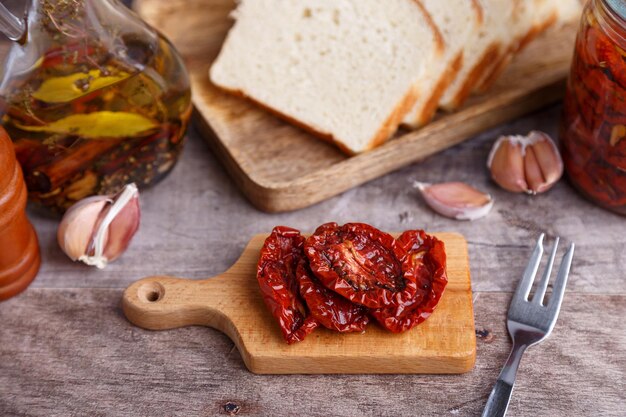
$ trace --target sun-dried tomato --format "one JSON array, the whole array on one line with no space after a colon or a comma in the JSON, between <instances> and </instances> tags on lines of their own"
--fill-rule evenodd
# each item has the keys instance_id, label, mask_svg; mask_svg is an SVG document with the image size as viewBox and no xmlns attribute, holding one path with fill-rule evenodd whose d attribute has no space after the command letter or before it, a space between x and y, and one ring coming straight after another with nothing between
<instances>
[{"instance_id":1,"label":"sun-dried tomato","mask_svg":"<svg viewBox=\"0 0 626 417\"><path fill-rule=\"evenodd\" d=\"M305 240L297 230L285 227L276 227L265 241L258 266L257 276L265 303L278 321L284 336L289 344L299 341L321 324L329 329L341 332L363 331L373 316L383 327L393 332L403 332L419 324L431 315L438 303L447 284L445 248L443 242L421 230L406 231L397 239L367 224L351 223L341 226L333 222L319 226L314 235ZM367 304L382 306L368 309Z\"/></svg>"},{"instance_id":2,"label":"sun-dried tomato","mask_svg":"<svg viewBox=\"0 0 626 417\"><path fill-rule=\"evenodd\" d=\"M266 305L279 324L285 340L290 344L304 339L306 335L312 332L319 324L315 318L310 315L300 295L296 275L296 269L299 262L303 257L303 249L304 239L298 230L280 226L276 226L262 247L257 269L257 279Z\"/></svg>"},{"instance_id":3,"label":"sun-dried tomato","mask_svg":"<svg viewBox=\"0 0 626 417\"><path fill-rule=\"evenodd\" d=\"M341 227L335 223L328 223L319 227L305 242L305 253L309 261L311 269L324 286L355 303L373 308L404 304L413 298L417 290L416 284L411 275L405 275L403 261L406 257L406 252L398 245L392 236L366 224L358 223L349 223Z\"/></svg>"},{"instance_id":4,"label":"sun-dried tomato","mask_svg":"<svg viewBox=\"0 0 626 417\"><path fill-rule=\"evenodd\" d=\"M320 324L329 329L341 332L358 332L363 331L369 322L369 318L365 307L353 303L323 286L310 270L306 259L302 259L299 264L297 270L297 277L300 288L300 293L306 303L311 314Z\"/></svg>"},{"instance_id":5,"label":"sun-dried tomato","mask_svg":"<svg viewBox=\"0 0 626 417\"><path fill-rule=\"evenodd\" d=\"M397 240L398 245L407 253L407 258L404 263L412 268L405 270L405 277L414 280L417 284L417 291L412 299L404 303L383 308L372 310L373 317L385 328L396 333L402 332L410 329L424 321L431 315L438 303L447 284L445 247L442 241L419 230L411 230L403 233Z\"/></svg>"}]
</instances>

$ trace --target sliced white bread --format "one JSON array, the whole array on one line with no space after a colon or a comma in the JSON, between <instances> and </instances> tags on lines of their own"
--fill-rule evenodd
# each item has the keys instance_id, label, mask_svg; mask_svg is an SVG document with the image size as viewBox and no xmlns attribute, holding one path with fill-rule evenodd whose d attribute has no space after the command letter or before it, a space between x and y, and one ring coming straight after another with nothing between
<instances>
[{"instance_id":1,"label":"sliced white bread","mask_svg":"<svg viewBox=\"0 0 626 417\"><path fill-rule=\"evenodd\" d=\"M500 55L477 83L474 88L474 91L482 93L488 90L495 82L508 66L516 54L518 53L541 33L550 26L557 20L557 1L563 0L515 0L515 9L512 15L509 24L509 31L510 35L505 46Z\"/></svg>"},{"instance_id":2,"label":"sliced white bread","mask_svg":"<svg viewBox=\"0 0 626 417\"><path fill-rule=\"evenodd\" d=\"M509 42L511 35L509 27L516 9L516 3L521 0L478 0L481 6L483 22L478 32L473 36L469 36L465 47L463 64L456 78L447 89L440 100L440 107L449 111L455 110L462 105L478 83L492 67L498 58L501 57Z\"/></svg>"},{"instance_id":3,"label":"sliced white bread","mask_svg":"<svg viewBox=\"0 0 626 417\"><path fill-rule=\"evenodd\" d=\"M557 6L558 20L559 24L565 24L578 21L581 17L583 9L588 0L551 0Z\"/></svg>"},{"instance_id":4,"label":"sliced white bread","mask_svg":"<svg viewBox=\"0 0 626 417\"><path fill-rule=\"evenodd\" d=\"M429 122L435 114L440 100L448 86L454 81L463 64L463 50L468 39L476 36L482 23L482 11L478 0L420 0L423 5L442 35L445 45L445 50L442 58L433 64L434 71L427 73L431 77L424 84L416 103L404 119L404 124L414 128L421 126Z\"/></svg>"},{"instance_id":5,"label":"sliced white bread","mask_svg":"<svg viewBox=\"0 0 626 417\"><path fill-rule=\"evenodd\" d=\"M310 0L242 0L235 12L236 22L228 34L220 53L210 70L210 79L219 87L245 96L289 120L323 138L334 142L347 153L355 154L372 148L390 138L415 102L421 89L425 89L425 80L431 79L432 64L439 59L444 48L441 36L421 5L414 0Z\"/></svg>"},{"instance_id":6,"label":"sliced white bread","mask_svg":"<svg viewBox=\"0 0 626 417\"><path fill-rule=\"evenodd\" d=\"M514 53L518 53L539 35L555 23L558 18L558 5L563 1L570 1L568 0L525 0L522 7L522 13L524 17L524 21L527 21L526 27L522 26L518 26L514 45L509 48Z\"/></svg>"},{"instance_id":7,"label":"sliced white bread","mask_svg":"<svg viewBox=\"0 0 626 417\"><path fill-rule=\"evenodd\" d=\"M515 35L505 54L497 60L496 64L477 85L476 91L485 92L492 86L516 55L533 40L549 27L556 23L562 25L580 19L585 0L525 0L519 4L519 11L515 14L511 29Z\"/></svg>"}]
</instances>

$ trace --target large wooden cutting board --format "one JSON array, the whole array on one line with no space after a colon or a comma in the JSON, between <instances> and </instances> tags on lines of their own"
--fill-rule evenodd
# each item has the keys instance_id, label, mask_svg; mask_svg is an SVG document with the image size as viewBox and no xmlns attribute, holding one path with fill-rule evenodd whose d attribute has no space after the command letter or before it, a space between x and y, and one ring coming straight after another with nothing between
<instances>
[{"instance_id":1,"label":"large wooden cutting board","mask_svg":"<svg viewBox=\"0 0 626 417\"><path fill-rule=\"evenodd\" d=\"M572 26L552 29L535 41L521 54L488 94L471 99L465 107L452 114L441 114L429 125L416 131L400 131L395 138L379 148L357 156L347 157L334 147L279 119L242 98L234 97L219 90L209 82L208 71L232 22L228 16L234 5L234 0L135 0L135 9L144 19L169 37L187 60L191 76L197 125L238 186L253 204L263 210L273 212L293 210L311 205L459 143L484 130L556 101L563 96L564 80L568 72L576 29Z\"/></svg>"},{"instance_id":2,"label":"large wooden cutting board","mask_svg":"<svg viewBox=\"0 0 626 417\"><path fill-rule=\"evenodd\" d=\"M283 338L277 323L265 306L256 279L256 267L265 235L258 235L252 239L235 265L221 275L204 280L193 280L162 276L145 278L129 286L124 294L122 303L125 315L132 323L148 329L159 330L192 325L201 325L213 327L225 333L233 340L249 370L261 374L402 373L422 373L445 374L468 372L475 364L476 345L467 246L465 239L457 233L435 233L446 245L448 283L440 302L433 314L423 323L409 331L399 334L390 333L375 324L369 324L364 333L339 334L319 327L303 341L288 346Z\"/></svg>"}]
</instances>

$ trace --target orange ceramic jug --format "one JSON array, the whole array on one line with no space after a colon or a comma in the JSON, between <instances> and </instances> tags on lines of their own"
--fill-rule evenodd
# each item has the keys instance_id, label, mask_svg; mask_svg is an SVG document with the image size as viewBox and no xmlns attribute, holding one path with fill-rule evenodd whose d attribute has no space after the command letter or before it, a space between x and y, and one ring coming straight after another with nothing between
<instances>
[{"instance_id":1,"label":"orange ceramic jug","mask_svg":"<svg viewBox=\"0 0 626 417\"><path fill-rule=\"evenodd\" d=\"M17 162L12 142L5 130L0 127L0 301L7 299L23 291L34 279L39 269L40 263L40 256L37 237L34 229L26 216L25 210L27 198L27 192L21 169Z\"/></svg>"}]
</instances>

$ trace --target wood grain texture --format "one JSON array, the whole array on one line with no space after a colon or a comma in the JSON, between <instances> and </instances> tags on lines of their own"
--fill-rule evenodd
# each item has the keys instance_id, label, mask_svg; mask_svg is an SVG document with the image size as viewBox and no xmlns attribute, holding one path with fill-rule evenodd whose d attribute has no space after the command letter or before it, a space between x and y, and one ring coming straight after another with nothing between
<instances>
[{"instance_id":1,"label":"wood grain texture","mask_svg":"<svg viewBox=\"0 0 626 417\"><path fill-rule=\"evenodd\" d=\"M376 180L308 209L273 216L256 210L245 200L197 133L192 129L181 162L162 183L141 193L142 224L128 251L103 271L70 262L57 246L55 234L58 220L30 210L42 247L42 270L31 287L21 296L0 305L0 416L226 416L223 407L229 400L241 406L240 416L459 416L478 417L510 347L504 321L511 293L520 278L540 230L578 244L561 315L551 338L529 351L523 360L510 416L571 417L575 415L623 417L625 369L624 310L626 303L626 237L623 218L598 208L581 198L564 180L547 193L536 197L506 193L490 181L484 164L494 139L501 134L525 133L536 128L555 135L561 108L553 107L488 132L417 164ZM467 237L470 255L476 327L484 336L477 339L477 360L475 370L462 375L251 375L230 339L214 329L195 327L162 332L143 331L128 323L119 307L123 289L141 276L166 274L200 279L222 273L235 263L250 237L282 223L309 232L325 221L365 221L387 231L421 227L431 230L455 230ZM476 222L459 222L436 215L422 202L410 183L417 179L428 182L464 180L492 194L497 202L490 216Z\"/></svg>"},{"instance_id":2,"label":"wood grain texture","mask_svg":"<svg viewBox=\"0 0 626 417\"><path fill-rule=\"evenodd\" d=\"M402 334L393 334L374 324L369 325L364 333L341 334L322 328L317 329L303 341L288 346L285 342L274 319L263 302L256 279L256 268L261 248L267 235L258 235L251 239L238 261L226 273L204 280L192 280L161 276L145 278L131 285L125 292L122 303L124 313L131 322L143 328L159 330L195 325L209 326L224 332L233 340L250 372L264 374L313 374L422 373L439 374L462 373L472 369L475 362L476 348L469 267L466 241L461 235L450 233L434 234L446 244L448 284L436 310L424 323Z\"/></svg>"},{"instance_id":3,"label":"wood grain texture","mask_svg":"<svg viewBox=\"0 0 626 417\"><path fill-rule=\"evenodd\" d=\"M152 275L169 275L200 279L222 273L235 263L252 235L269 232L276 225L286 225L310 233L320 224L330 221L341 223L360 221L371 224L382 230L403 230L413 228L432 230L453 230L467 237L471 262L473 291L477 292L512 291L523 271L538 234L545 231L550 239L556 236L576 243L577 249L568 286L570 291L598 294L626 294L626 236L623 218L595 206L581 198L564 179L547 193L535 196L507 193L490 180L485 164L492 144L500 134L524 134L533 129L543 130L556 138L560 108L554 107L490 131L426 160L371 182L308 209L279 215L259 212L246 201L196 131L191 130L181 161L162 183L141 192L142 223L127 252L103 271L69 262L56 243L56 230L58 219L47 217L31 208L30 214L40 239L42 252L42 270L33 285L42 288L93 287L124 288L139 278ZM460 222L437 215L425 205L418 192L411 184L416 180L425 182L464 181L492 195L495 200L494 208L486 218L472 222Z\"/></svg>"},{"instance_id":4,"label":"wood grain texture","mask_svg":"<svg viewBox=\"0 0 626 417\"><path fill-rule=\"evenodd\" d=\"M561 315L549 340L529 350L522 363L510 415L557 417L588 416L623 417L625 372L624 309L626 305L626 242L623 218L598 208L581 198L564 180L547 193L534 197L507 193L489 180L484 164L494 139L501 134L517 134L538 128L556 136L560 107L552 107L485 133L417 164L376 180L313 207L296 212L273 215L257 211L242 196L197 132L192 129L181 162L162 183L141 193L142 224L128 251L103 271L70 262L57 247L55 233L58 220L29 211L42 245L42 270L32 286L18 298L0 304L0 416L206 416L227 415L222 406L231 401L242 407L239 416L459 416L478 417L510 348L504 321L508 303L540 230L578 244ZM431 230L455 230L467 237L470 254L476 330L480 332L477 342L477 362L473 371L460 375L251 375L230 339L214 329L195 327L162 332L143 331L128 323L119 307L123 289L141 276L166 274L200 279L222 273L236 262L250 237L282 223L309 232L325 221L365 221L387 231L421 227ZM410 185L416 179L428 182L463 180L492 194L496 201L491 215L476 222L458 222L434 214Z\"/></svg>"},{"instance_id":5,"label":"wood grain texture","mask_svg":"<svg viewBox=\"0 0 626 417\"><path fill-rule=\"evenodd\" d=\"M135 10L150 23L161 30L172 40L189 64L198 127L242 191L256 207L269 212L287 211L306 207L457 144L482 131L558 100L565 90L563 81L569 70L575 27L571 26L552 30L533 43L521 54L489 93L471 100L460 110L451 114L441 114L434 122L416 131L400 131L393 140L374 150L348 158L334 147L283 121L243 99L224 93L211 84L208 78L208 71L232 22L227 16L235 3L231 0L140 0L135 2Z\"/></svg>"},{"instance_id":6,"label":"wood grain texture","mask_svg":"<svg viewBox=\"0 0 626 417\"><path fill-rule=\"evenodd\" d=\"M529 350L523 359L509 416L569 417L576 416L624 417L626 400L626 327L626 238L624 218L589 204L563 180L547 193L535 197L507 193L490 181L484 164L494 140L501 134L523 134L537 128L557 137L560 107L554 106L493 129L438 154L301 211L273 215L259 212L247 202L196 130L191 128L181 162L162 183L142 192L142 224L127 253L102 271L69 262L56 243L57 220L31 209L29 214L40 238L43 265L33 285L22 295L0 304L0 415L9 417L72 416L226 416L225 405L240 406L237 416L435 416L478 417L510 348L504 320L511 293L523 271L538 232L576 242L577 250L562 310L554 332L546 342ZM144 331L127 322L119 304L125 287L141 276L165 274L197 278L221 274L237 260L250 237L283 223L309 232L325 221L365 221L387 231L419 227L431 230L455 230L467 237L470 255L477 338L477 361L473 371L460 375L251 375L230 339L216 330L198 326L163 332ZM492 194L497 202L488 218L473 222L459 222L436 215L422 201L411 185L414 180L433 182L462 180ZM168 23L188 27L190 37L197 20ZM4 5L24 6L23 0L3 0Z\"/></svg>"},{"instance_id":7,"label":"wood grain texture","mask_svg":"<svg viewBox=\"0 0 626 417\"><path fill-rule=\"evenodd\" d=\"M477 341L478 356L475 370L463 375L250 375L231 340L215 330L197 326L164 332L146 331L131 325L124 317L119 306L122 291L117 289L71 289L53 290L31 289L19 297L0 306L0 414L4 416L209 416L226 415L223 406L230 401L241 407L238 416L467 416L479 416L487 397L510 348L504 320L510 293L491 293L475 296L476 326L481 335ZM529 349L522 361L509 416L569 417L574 416L623 416L626 394L623 389L626 381L626 295L595 295L568 293L553 335L539 346Z\"/></svg>"}]
</instances>

